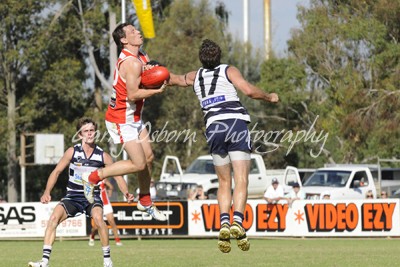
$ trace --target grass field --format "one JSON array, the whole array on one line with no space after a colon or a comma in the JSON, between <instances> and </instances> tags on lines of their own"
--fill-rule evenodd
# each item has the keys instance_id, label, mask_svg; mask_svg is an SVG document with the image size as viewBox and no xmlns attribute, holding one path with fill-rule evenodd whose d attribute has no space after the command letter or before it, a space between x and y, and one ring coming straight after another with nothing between
<instances>
[{"instance_id":1,"label":"grass field","mask_svg":"<svg viewBox=\"0 0 400 267\"><path fill-rule=\"evenodd\" d=\"M216 239L158 239L130 240L124 239L122 248L115 246L112 239L111 244L111 253L113 261L115 267L145 266L158 267L169 266L173 267L186 266L192 267L203 266L275 266L320 266L398 266L400 262L400 239L373 238L353 239L324 238L304 239L273 239L251 239L251 251L243 252L238 249L234 241L231 252L227 254L220 253L216 245ZM52 267L68 267L72 266L95 267L102 266L102 253L99 240L94 247L89 247L86 240L79 241L73 240L67 240L61 241L57 240L54 245L50 263ZM0 241L0 267L16 267L27 266L28 261L41 259L42 249L42 241Z\"/></svg>"}]
</instances>

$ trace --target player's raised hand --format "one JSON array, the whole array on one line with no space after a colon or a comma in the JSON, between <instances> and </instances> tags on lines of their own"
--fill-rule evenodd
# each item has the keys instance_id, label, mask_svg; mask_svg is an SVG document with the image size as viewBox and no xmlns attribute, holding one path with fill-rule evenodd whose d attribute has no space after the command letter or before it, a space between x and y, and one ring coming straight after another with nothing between
<instances>
[{"instance_id":1,"label":"player's raised hand","mask_svg":"<svg viewBox=\"0 0 400 267\"><path fill-rule=\"evenodd\" d=\"M277 94L275 93L271 93L269 94L268 95L268 101L273 103L277 103L279 100L279 98Z\"/></svg>"}]
</instances>

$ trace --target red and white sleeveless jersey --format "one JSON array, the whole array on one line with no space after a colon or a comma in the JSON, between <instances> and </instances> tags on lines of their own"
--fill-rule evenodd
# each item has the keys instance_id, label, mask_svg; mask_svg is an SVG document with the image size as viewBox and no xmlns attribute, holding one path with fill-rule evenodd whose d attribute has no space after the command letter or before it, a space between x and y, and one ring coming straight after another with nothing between
<instances>
[{"instance_id":1,"label":"red and white sleeveless jersey","mask_svg":"<svg viewBox=\"0 0 400 267\"><path fill-rule=\"evenodd\" d=\"M117 62L114 74L113 88L108 108L106 114L105 119L110 122L123 124L125 123L136 122L140 121L144 104L144 99L139 100L135 101L129 101L127 95L126 80L120 75L119 70L122 63L127 59L133 57L137 58L145 65L149 60L147 56L144 52L140 50L138 55L134 55L128 49L123 49L121 52Z\"/></svg>"}]
</instances>

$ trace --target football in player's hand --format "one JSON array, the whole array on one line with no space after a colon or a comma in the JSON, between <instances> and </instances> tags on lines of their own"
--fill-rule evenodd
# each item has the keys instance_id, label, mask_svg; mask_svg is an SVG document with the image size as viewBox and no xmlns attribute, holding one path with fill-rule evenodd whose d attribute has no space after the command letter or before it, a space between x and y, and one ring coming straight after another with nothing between
<instances>
[{"instance_id":1,"label":"football in player's hand","mask_svg":"<svg viewBox=\"0 0 400 267\"><path fill-rule=\"evenodd\" d=\"M167 68L163 66L160 66L156 65L150 69L146 70L143 71L141 77L141 83L142 87L150 89L159 88L163 85L164 81L169 79L170 75L170 74Z\"/></svg>"}]
</instances>

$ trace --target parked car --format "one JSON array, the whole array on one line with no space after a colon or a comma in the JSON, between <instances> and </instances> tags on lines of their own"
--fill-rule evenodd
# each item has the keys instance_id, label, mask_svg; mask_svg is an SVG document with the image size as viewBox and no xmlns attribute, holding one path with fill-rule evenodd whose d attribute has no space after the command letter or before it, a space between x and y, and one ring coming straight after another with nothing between
<instances>
[{"instance_id":1,"label":"parked car","mask_svg":"<svg viewBox=\"0 0 400 267\"><path fill-rule=\"evenodd\" d=\"M217 175L216 175L211 155L204 155L200 156L193 161L185 171L182 170L179 159L175 156L167 155L164 160L161 174L159 182L156 185L158 197L164 199L183 199L187 197L187 191L193 188L197 185L201 185L208 198L216 198L219 184ZM272 178L276 178L281 182L284 187L285 192L289 192L293 183L298 182L297 174L302 173L300 169L293 170L293 166L285 169L269 170L266 169L262 156L258 154L251 154L251 163L249 177L248 194L249 198L257 198L262 197L267 187L271 184ZM231 188L234 189L234 181Z\"/></svg>"},{"instance_id":2,"label":"parked car","mask_svg":"<svg viewBox=\"0 0 400 267\"><path fill-rule=\"evenodd\" d=\"M377 191L371 171L368 167L353 165L348 165L346 166L339 166L320 168L315 171L302 185L302 189L306 194L306 199L321 199L325 195L330 195L330 199L363 199L368 191L372 191L375 199L377 196ZM298 174L298 178L300 182L300 177Z\"/></svg>"}]
</instances>

